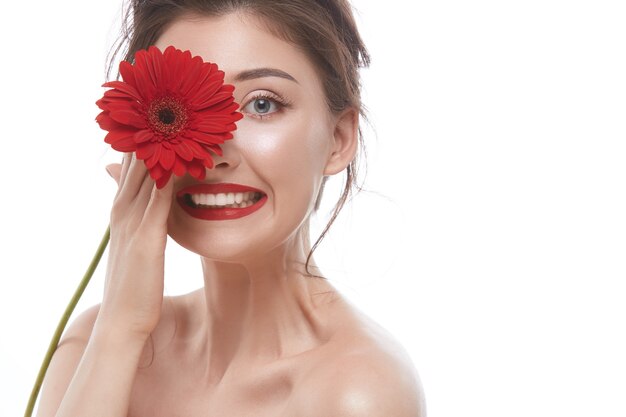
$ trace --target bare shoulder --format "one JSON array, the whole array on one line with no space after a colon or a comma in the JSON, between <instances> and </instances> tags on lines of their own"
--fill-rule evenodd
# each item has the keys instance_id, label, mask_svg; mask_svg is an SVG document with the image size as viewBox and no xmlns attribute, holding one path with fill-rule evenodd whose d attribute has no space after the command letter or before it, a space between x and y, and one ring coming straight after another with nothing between
<instances>
[{"instance_id":1,"label":"bare shoulder","mask_svg":"<svg viewBox=\"0 0 626 417\"><path fill-rule=\"evenodd\" d=\"M89 338L94 324L100 309L100 303L92 306L83 311L73 320L64 333L59 345L59 347L64 343L69 343L77 341L86 342Z\"/></svg>"},{"instance_id":2,"label":"bare shoulder","mask_svg":"<svg viewBox=\"0 0 626 417\"><path fill-rule=\"evenodd\" d=\"M302 384L302 389L297 391L293 403L293 414L302 417L376 417L380 416L409 417L426 417L426 410L423 390L418 374L410 357L406 351L389 332L373 321L355 310L356 315L348 331L344 331L326 347L326 354L320 354L319 359Z\"/></svg>"},{"instance_id":3,"label":"bare shoulder","mask_svg":"<svg viewBox=\"0 0 626 417\"><path fill-rule=\"evenodd\" d=\"M72 379L91 336L92 330L99 311L100 304L91 307L79 314L65 331L52 358L44 379L37 413L37 417L45 417L55 415L58 408Z\"/></svg>"},{"instance_id":4,"label":"bare shoulder","mask_svg":"<svg viewBox=\"0 0 626 417\"><path fill-rule=\"evenodd\" d=\"M426 416L425 402L422 387L413 365L403 358L375 348L371 348L347 354L319 372L310 382L311 404L301 416L306 417L338 416L346 417L422 417Z\"/></svg>"}]
</instances>

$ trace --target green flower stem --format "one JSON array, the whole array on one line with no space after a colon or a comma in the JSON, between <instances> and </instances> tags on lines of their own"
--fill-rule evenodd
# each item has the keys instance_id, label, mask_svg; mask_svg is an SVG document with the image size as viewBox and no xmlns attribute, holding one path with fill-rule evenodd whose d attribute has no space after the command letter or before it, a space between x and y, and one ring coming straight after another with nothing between
<instances>
[{"instance_id":1,"label":"green flower stem","mask_svg":"<svg viewBox=\"0 0 626 417\"><path fill-rule=\"evenodd\" d=\"M27 408L25 413L25 417L31 417L42 383L53 355L56 350L61 337L67 323L90 280L108 244L110 237L110 225L109 225L91 262L83 278L75 292L62 317L59 323L51 341L30 396Z\"/></svg>"}]
</instances>

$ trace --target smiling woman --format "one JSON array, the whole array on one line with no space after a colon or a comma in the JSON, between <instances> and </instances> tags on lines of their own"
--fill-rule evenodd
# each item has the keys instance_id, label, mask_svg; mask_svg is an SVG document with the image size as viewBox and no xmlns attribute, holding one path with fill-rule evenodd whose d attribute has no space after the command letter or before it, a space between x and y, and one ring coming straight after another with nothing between
<instances>
[{"instance_id":1,"label":"smiling woman","mask_svg":"<svg viewBox=\"0 0 626 417\"><path fill-rule=\"evenodd\" d=\"M122 163L107 167L119 186L111 214L111 244L102 303L81 314L70 327L57 349L44 385L38 417L103 416L112 417L207 416L383 416L412 417L426 415L421 387L409 356L387 332L355 308L319 273L312 256L314 246L310 245L309 220L320 199L326 177L346 172L346 185L333 217L339 212L356 181L355 170L360 142L359 117L361 110L358 66L367 65L368 57L355 26L349 3L342 1L286 0L282 1L136 0L129 5L127 62L152 45L164 51L171 46L219 65L243 116L230 140L224 141L201 176L177 173L158 187L139 156L127 151ZM163 297L165 243L168 235L202 260L204 287L180 297Z\"/></svg>"}]
</instances>

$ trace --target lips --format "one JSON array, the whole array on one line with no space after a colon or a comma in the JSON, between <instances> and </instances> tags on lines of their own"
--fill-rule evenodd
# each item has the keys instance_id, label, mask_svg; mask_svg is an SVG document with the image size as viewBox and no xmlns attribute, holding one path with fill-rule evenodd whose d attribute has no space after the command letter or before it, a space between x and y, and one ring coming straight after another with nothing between
<instances>
[{"instance_id":1,"label":"lips","mask_svg":"<svg viewBox=\"0 0 626 417\"><path fill-rule=\"evenodd\" d=\"M256 211L262 207L267 200L267 195L261 190L243 185L227 183L220 183L218 184L199 184L184 188L178 191L176 195L176 200L183 210L193 217L204 220L228 220L240 218L248 215Z\"/></svg>"}]
</instances>

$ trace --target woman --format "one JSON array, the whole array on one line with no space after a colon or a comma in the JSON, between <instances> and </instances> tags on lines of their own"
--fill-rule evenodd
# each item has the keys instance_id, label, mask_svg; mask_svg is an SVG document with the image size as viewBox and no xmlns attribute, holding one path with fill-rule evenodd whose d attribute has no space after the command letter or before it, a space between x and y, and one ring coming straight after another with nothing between
<instances>
[{"instance_id":1,"label":"woman","mask_svg":"<svg viewBox=\"0 0 626 417\"><path fill-rule=\"evenodd\" d=\"M243 114L232 139L226 142L202 182L188 175L173 178L161 189L156 188L143 163L127 153L122 163L106 167L119 186L112 208L110 249L103 302L83 313L69 326L48 370L38 410L38 417L103 416L111 417L206 416L384 416L413 417L426 415L422 390L408 355L385 331L350 305L316 270L309 242L308 222L322 191L325 177L348 170L348 179L339 209L352 185L360 139L358 121L361 109L357 66L368 63L367 53L356 30L350 7L345 1L291 0L287 1L133 0L128 57L153 44L163 51L169 44L220 65ZM201 256L205 287L179 297L163 297L163 262L167 234L183 246ZM256 208L242 217L205 219L190 214L189 206L230 190L234 187Z\"/></svg>"}]
</instances>

